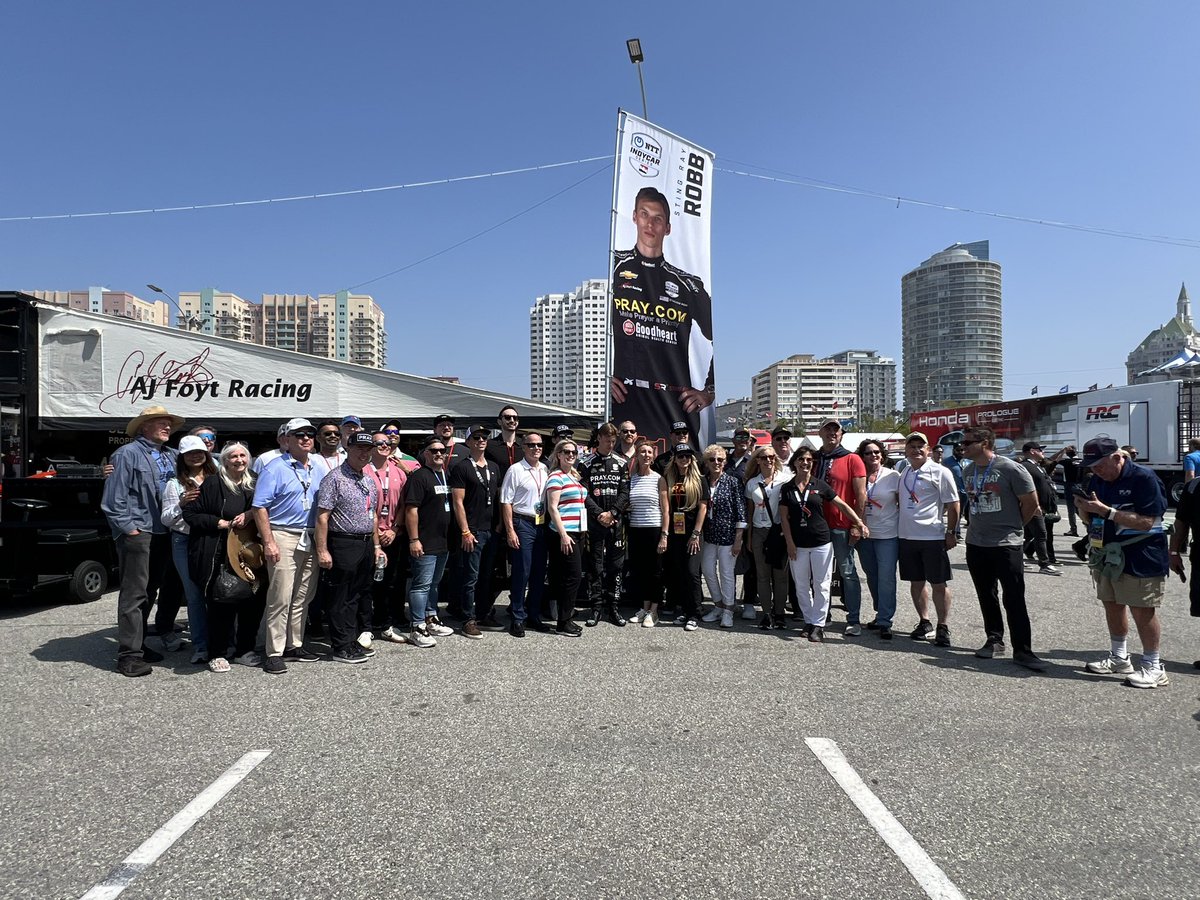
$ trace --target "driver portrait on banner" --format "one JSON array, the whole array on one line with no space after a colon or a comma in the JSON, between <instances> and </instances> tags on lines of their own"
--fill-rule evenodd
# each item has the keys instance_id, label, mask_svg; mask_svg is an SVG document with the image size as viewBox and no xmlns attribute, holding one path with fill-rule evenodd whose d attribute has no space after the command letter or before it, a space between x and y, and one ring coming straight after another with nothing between
<instances>
[{"instance_id":1,"label":"driver portrait on banner","mask_svg":"<svg viewBox=\"0 0 1200 900\"><path fill-rule=\"evenodd\" d=\"M615 251L612 278L612 334L613 360L610 384L613 420L635 422L640 433L653 439L666 438L672 422L687 421L693 441L703 435L700 412L714 402L715 389L711 352L699 367L692 364L693 329L698 329L706 344L712 346L712 304L702 279L668 263L664 257L664 239L671 234L671 207L665 195L652 186L637 191L632 214L637 239L633 249Z\"/></svg>"}]
</instances>

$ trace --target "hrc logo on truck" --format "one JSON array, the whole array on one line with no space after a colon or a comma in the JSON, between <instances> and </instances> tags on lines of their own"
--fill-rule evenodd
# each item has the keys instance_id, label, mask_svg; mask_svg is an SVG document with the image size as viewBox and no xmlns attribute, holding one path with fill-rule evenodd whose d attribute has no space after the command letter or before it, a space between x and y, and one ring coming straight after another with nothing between
<instances>
[{"instance_id":1,"label":"hrc logo on truck","mask_svg":"<svg viewBox=\"0 0 1200 900\"><path fill-rule=\"evenodd\" d=\"M1120 403L1108 405L1090 406L1086 410L1085 421L1092 422L1096 422L1113 421L1119 419Z\"/></svg>"}]
</instances>

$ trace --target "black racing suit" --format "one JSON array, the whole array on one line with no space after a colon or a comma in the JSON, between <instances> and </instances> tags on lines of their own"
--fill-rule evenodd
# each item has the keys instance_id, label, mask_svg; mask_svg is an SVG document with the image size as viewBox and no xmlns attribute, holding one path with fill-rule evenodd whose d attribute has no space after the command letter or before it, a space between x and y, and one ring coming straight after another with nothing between
<instances>
[{"instance_id":1,"label":"black racing suit","mask_svg":"<svg viewBox=\"0 0 1200 900\"><path fill-rule=\"evenodd\" d=\"M625 555L623 518L628 507L630 482L628 463L618 454L613 453L606 456L597 454L580 466L580 481L586 491L586 504L588 519L588 577L589 597L594 619L598 619L606 608L615 622ZM602 512L612 512L617 518L611 526L601 525L598 518Z\"/></svg>"},{"instance_id":2,"label":"black racing suit","mask_svg":"<svg viewBox=\"0 0 1200 900\"><path fill-rule=\"evenodd\" d=\"M687 421L692 435L699 434L700 414L684 412L679 393L693 387L689 367L689 342L693 321L707 340L713 340L711 300L701 279L667 263L663 257L647 258L635 249L614 253L612 327L613 375L626 389L626 401L612 404L613 421L631 420L636 423L641 434L655 440L667 439L672 421ZM711 359L703 388L709 392L715 388Z\"/></svg>"}]
</instances>

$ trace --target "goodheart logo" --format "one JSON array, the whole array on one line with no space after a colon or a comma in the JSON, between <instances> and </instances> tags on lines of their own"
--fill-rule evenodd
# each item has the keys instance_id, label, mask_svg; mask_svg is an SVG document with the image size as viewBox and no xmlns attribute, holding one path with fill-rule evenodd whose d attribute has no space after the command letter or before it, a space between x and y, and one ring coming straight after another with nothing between
<instances>
[{"instance_id":1,"label":"goodheart logo","mask_svg":"<svg viewBox=\"0 0 1200 900\"><path fill-rule=\"evenodd\" d=\"M628 160L635 170L644 177L650 178L655 177L659 174L662 161L662 148L660 144L648 135L641 133L635 133L631 138Z\"/></svg>"}]
</instances>

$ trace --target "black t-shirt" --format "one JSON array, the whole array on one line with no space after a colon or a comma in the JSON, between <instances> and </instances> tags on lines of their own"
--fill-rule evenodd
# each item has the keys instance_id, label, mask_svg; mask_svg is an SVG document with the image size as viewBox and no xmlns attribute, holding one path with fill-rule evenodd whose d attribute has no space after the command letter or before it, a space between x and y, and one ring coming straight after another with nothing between
<instances>
[{"instance_id":1,"label":"black t-shirt","mask_svg":"<svg viewBox=\"0 0 1200 900\"><path fill-rule=\"evenodd\" d=\"M485 451L485 458L495 463L502 481L510 467L523 459L523 452L522 439L517 435L512 446L507 445L502 437L496 437L489 439Z\"/></svg>"},{"instance_id":2,"label":"black t-shirt","mask_svg":"<svg viewBox=\"0 0 1200 900\"><path fill-rule=\"evenodd\" d=\"M449 482L451 490L460 489L464 491L463 503L469 529L476 532L491 530L495 522L495 516L499 506L498 498L501 480L497 465L487 459L483 467L476 466L473 460L468 458L453 465L450 471Z\"/></svg>"},{"instance_id":3,"label":"black t-shirt","mask_svg":"<svg viewBox=\"0 0 1200 900\"><path fill-rule=\"evenodd\" d=\"M450 488L445 472L436 472L432 469L423 467L410 474L405 487L405 505L418 508L418 535L425 553L432 554L448 552L447 534L452 520Z\"/></svg>"},{"instance_id":4,"label":"black t-shirt","mask_svg":"<svg viewBox=\"0 0 1200 900\"><path fill-rule=\"evenodd\" d=\"M838 495L826 482L813 478L801 493L794 480L787 482L780 492L780 506L787 508L792 539L797 548L812 548L831 543L831 533L824 515L824 503L833 501Z\"/></svg>"},{"instance_id":5,"label":"black t-shirt","mask_svg":"<svg viewBox=\"0 0 1200 900\"><path fill-rule=\"evenodd\" d=\"M683 508L686 504L686 496L684 483L681 479L673 485L667 487L669 508L668 523L668 531L672 537L688 537L694 529L699 510L699 502L696 508L689 510ZM710 499L710 488L706 479L700 478L700 488L699 501L707 504ZM678 511L684 515L684 528L681 536L675 525L675 515Z\"/></svg>"},{"instance_id":6,"label":"black t-shirt","mask_svg":"<svg viewBox=\"0 0 1200 900\"><path fill-rule=\"evenodd\" d=\"M1191 529L1190 535L1185 535L1189 548L1189 557L1194 562L1200 562L1200 476L1188 482L1183 490L1176 510L1175 523L1176 528Z\"/></svg>"}]
</instances>

